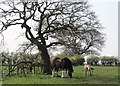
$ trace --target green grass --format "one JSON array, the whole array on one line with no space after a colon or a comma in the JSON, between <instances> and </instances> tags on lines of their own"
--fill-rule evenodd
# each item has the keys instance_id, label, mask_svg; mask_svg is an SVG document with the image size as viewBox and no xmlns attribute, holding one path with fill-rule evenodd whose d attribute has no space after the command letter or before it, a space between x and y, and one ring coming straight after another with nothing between
<instances>
[{"instance_id":1,"label":"green grass","mask_svg":"<svg viewBox=\"0 0 120 86\"><path fill-rule=\"evenodd\" d=\"M108 67L110 66L95 66L94 75L92 76L86 76L84 75L83 66L75 66L74 69L73 78L67 78L55 77L51 77L51 75L42 75L30 74L25 77L23 76L14 76L10 77L6 76L3 81L2 83L5 84L118 84L118 67L114 66Z\"/></svg>"}]
</instances>

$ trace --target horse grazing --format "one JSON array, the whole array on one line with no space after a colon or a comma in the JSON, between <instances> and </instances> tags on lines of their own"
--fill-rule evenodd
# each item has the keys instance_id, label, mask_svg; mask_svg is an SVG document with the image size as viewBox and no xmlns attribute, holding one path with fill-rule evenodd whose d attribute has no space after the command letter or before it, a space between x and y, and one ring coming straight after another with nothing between
<instances>
[{"instance_id":1,"label":"horse grazing","mask_svg":"<svg viewBox=\"0 0 120 86\"><path fill-rule=\"evenodd\" d=\"M85 64L84 67L85 75L89 75L92 76L94 68L90 65L89 64Z\"/></svg>"},{"instance_id":2,"label":"horse grazing","mask_svg":"<svg viewBox=\"0 0 120 86\"><path fill-rule=\"evenodd\" d=\"M58 73L59 69L62 69L62 73L61 77L65 77L64 74L64 70L66 70L66 74L67 73L69 78L72 78L72 74L73 70L72 63L68 58L62 58L62 59L57 57L53 59L52 64L52 77L54 77L54 71L57 71L57 76L59 76Z\"/></svg>"}]
</instances>

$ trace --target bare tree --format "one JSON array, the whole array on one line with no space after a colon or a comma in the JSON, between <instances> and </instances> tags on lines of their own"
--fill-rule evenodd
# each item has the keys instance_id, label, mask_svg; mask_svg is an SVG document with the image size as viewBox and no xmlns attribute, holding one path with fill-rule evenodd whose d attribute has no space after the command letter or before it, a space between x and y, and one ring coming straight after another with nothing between
<instances>
[{"instance_id":1,"label":"bare tree","mask_svg":"<svg viewBox=\"0 0 120 86\"><path fill-rule=\"evenodd\" d=\"M44 63L44 67L43 72L47 74L51 74L51 66L50 59L47 48L50 48L51 46L65 44L65 46L69 47L70 49L71 45L68 44L71 44L73 40L69 40L71 39L78 38L75 40L79 40L81 44L76 47L75 46L76 50L78 46L80 47L79 50L83 52L80 53L84 53L87 52L90 47L93 46L93 40L96 41L98 40L93 38L96 36L96 37L102 34L98 31L96 31L102 27L99 27L99 23L94 20L93 17L95 15L92 15L93 13L85 9L88 9L87 2L65 2L59 1L53 2L45 0L41 0L37 2L33 2L30 0L6 0L0 2L1 5L0 10L0 17L2 25L3 25L0 31L1 31L0 34L1 33L6 30L9 29L10 26L17 25L26 30L25 33L26 38L30 41L32 45L36 45L39 51L41 51L41 56ZM55 39L54 41L50 41L51 39ZM102 37L99 37L100 39L101 41ZM99 42L101 43L102 46L102 41ZM97 24L97 26L95 25L92 24ZM86 45L83 47L81 46ZM7 6L6 7L6 8L3 7ZM46 42L49 41L48 43ZM88 37L89 35L89 39Z\"/></svg>"},{"instance_id":2,"label":"bare tree","mask_svg":"<svg viewBox=\"0 0 120 86\"><path fill-rule=\"evenodd\" d=\"M65 6L66 8L70 10L70 14L69 16L65 16L64 20L67 21L69 27L66 27L70 30L69 31L63 30L56 33L56 38L63 43L64 43L65 48L65 52L67 52L73 55L74 54L99 54L99 50L100 52L104 44L104 39L105 35L102 32L103 27L102 26L97 18L95 14L96 13L92 11L91 12L90 7L87 2L82 2L81 4L75 5L73 4L69 6Z\"/></svg>"}]
</instances>

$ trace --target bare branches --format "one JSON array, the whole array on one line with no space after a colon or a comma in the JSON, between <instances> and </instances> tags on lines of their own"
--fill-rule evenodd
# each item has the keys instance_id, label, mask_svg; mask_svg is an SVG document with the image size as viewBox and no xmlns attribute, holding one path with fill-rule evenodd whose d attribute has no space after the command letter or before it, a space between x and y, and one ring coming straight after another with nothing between
<instances>
[{"instance_id":1,"label":"bare branches","mask_svg":"<svg viewBox=\"0 0 120 86\"><path fill-rule=\"evenodd\" d=\"M1 41L0 42L1 45L0 46L2 46L3 48L4 44L4 36L1 32L0 34L2 37Z\"/></svg>"},{"instance_id":2,"label":"bare branches","mask_svg":"<svg viewBox=\"0 0 120 86\"><path fill-rule=\"evenodd\" d=\"M47 48L52 46L55 45L60 45L58 44L65 45L70 51L71 49L74 53L81 54L91 52L92 52L97 49L100 50L100 48L104 43L104 37L102 33L100 32L101 28L104 28L102 26L97 19L94 12L90 11L89 6L87 3L88 2L65 2L55 1L57 2L46 1L34 2L27 0L29 1L23 2L24 1L16 2L15 4L14 0L9 1L1 3L8 6L8 9L3 9L5 8L1 7L0 6L1 22L3 26L1 29L1 32L5 30L9 27L15 25L21 25L21 27L26 29L25 34L26 37L31 43L36 45L40 47L40 49L43 45L47 47ZM46 45L46 40L50 40L48 39L54 39L58 41L56 42L52 42L48 45ZM36 31L35 33L31 31Z\"/></svg>"},{"instance_id":3,"label":"bare branches","mask_svg":"<svg viewBox=\"0 0 120 86\"><path fill-rule=\"evenodd\" d=\"M63 43L61 42L54 42L50 43L50 44L46 46L48 48L52 46L56 45L60 44L58 45L63 45Z\"/></svg>"},{"instance_id":4,"label":"bare branches","mask_svg":"<svg viewBox=\"0 0 120 86\"><path fill-rule=\"evenodd\" d=\"M34 50L35 49L35 45L32 44L28 42L23 42L25 43L18 45L20 46L17 51L18 52L23 52L24 53L28 51L31 53L33 49Z\"/></svg>"}]
</instances>

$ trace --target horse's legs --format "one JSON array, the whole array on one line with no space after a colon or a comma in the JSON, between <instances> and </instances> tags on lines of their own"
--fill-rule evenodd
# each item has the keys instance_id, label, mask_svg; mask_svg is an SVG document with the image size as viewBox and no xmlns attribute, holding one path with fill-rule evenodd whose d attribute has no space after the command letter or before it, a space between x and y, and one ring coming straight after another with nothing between
<instances>
[{"instance_id":1,"label":"horse's legs","mask_svg":"<svg viewBox=\"0 0 120 86\"><path fill-rule=\"evenodd\" d=\"M66 70L66 75L68 72L66 68Z\"/></svg>"},{"instance_id":2,"label":"horse's legs","mask_svg":"<svg viewBox=\"0 0 120 86\"><path fill-rule=\"evenodd\" d=\"M54 70L52 70L52 77L54 77Z\"/></svg>"},{"instance_id":3,"label":"horse's legs","mask_svg":"<svg viewBox=\"0 0 120 86\"><path fill-rule=\"evenodd\" d=\"M87 75L87 70L85 68L85 75Z\"/></svg>"},{"instance_id":4,"label":"horse's legs","mask_svg":"<svg viewBox=\"0 0 120 86\"><path fill-rule=\"evenodd\" d=\"M66 69L66 75L63 77L70 77L71 75L71 74L70 70Z\"/></svg>"},{"instance_id":5,"label":"horse's legs","mask_svg":"<svg viewBox=\"0 0 120 86\"><path fill-rule=\"evenodd\" d=\"M62 70L62 75L61 76L62 78L67 77L68 77L68 75L67 70L65 74L63 73L66 71Z\"/></svg>"},{"instance_id":6,"label":"horse's legs","mask_svg":"<svg viewBox=\"0 0 120 86\"><path fill-rule=\"evenodd\" d=\"M52 72L52 76L53 78L55 74L54 73L55 69L53 69Z\"/></svg>"},{"instance_id":7,"label":"horse's legs","mask_svg":"<svg viewBox=\"0 0 120 86\"><path fill-rule=\"evenodd\" d=\"M90 70L90 76L92 76L92 70Z\"/></svg>"},{"instance_id":8,"label":"horse's legs","mask_svg":"<svg viewBox=\"0 0 120 86\"><path fill-rule=\"evenodd\" d=\"M53 68L52 73L52 77L57 76L58 77L59 76L58 73L59 68ZM56 70L56 74L55 72Z\"/></svg>"},{"instance_id":9,"label":"horse's legs","mask_svg":"<svg viewBox=\"0 0 120 86\"><path fill-rule=\"evenodd\" d=\"M62 74L61 76L63 79L64 75L64 70L62 70Z\"/></svg>"},{"instance_id":10,"label":"horse's legs","mask_svg":"<svg viewBox=\"0 0 120 86\"><path fill-rule=\"evenodd\" d=\"M57 77L59 77L58 72L59 68L56 73Z\"/></svg>"},{"instance_id":11,"label":"horse's legs","mask_svg":"<svg viewBox=\"0 0 120 86\"><path fill-rule=\"evenodd\" d=\"M72 73L69 69L68 71L68 74L69 78L72 78Z\"/></svg>"}]
</instances>

